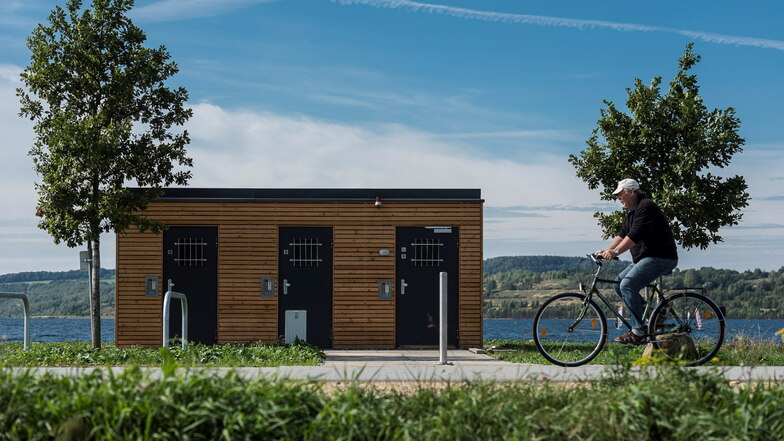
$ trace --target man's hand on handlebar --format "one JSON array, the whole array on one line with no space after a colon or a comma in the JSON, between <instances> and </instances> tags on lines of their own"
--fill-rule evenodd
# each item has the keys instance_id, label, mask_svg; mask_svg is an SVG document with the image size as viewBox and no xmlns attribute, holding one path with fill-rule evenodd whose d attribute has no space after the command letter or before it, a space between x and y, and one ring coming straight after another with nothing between
<instances>
[{"instance_id":1,"label":"man's hand on handlebar","mask_svg":"<svg viewBox=\"0 0 784 441\"><path fill-rule=\"evenodd\" d=\"M598 250L593 253L593 255L597 258L607 260L618 260L618 255L614 252L610 250Z\"/></svg>"}]
</instances>

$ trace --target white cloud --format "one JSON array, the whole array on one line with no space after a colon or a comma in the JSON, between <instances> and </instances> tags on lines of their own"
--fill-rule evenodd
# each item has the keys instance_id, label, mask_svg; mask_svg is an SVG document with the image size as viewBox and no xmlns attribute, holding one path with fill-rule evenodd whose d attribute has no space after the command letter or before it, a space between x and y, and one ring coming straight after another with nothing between
<instances>
[{"instance_id":1,"label":"white cloud","mask_svg":"<svg viewBox=\"0 0 784 441\"><path fill-rule=\"evenodd\" d=\"M525 164L509 160L497 159L487 152L476 153L476 146L441 140L438 136L397 125L378 126L366 128L315 120L304 117L292 117L246 111L229 111L210 104L194 105L194 117L188 125L192 140L190 150L196 162L192 186L298 187L389 187L482 188L484 197L493 205L577 205L592 197L588 191L574 190L583 187L574 176L565 158L558 157L546 162ZM535 150L537 141L529 140L529 147ZM545 138L552 135L544 132Z\"/></svg>"},{"instance_id":2,"label":"white cloud","mask_svg":"<svg viewBox=\"0 0 784 441\"><path fill-rule=\"evenodd\" d=\"M8 64L0 64L0 80L4 80L12 85L21 85L20 75L23 69L17 66Z\"/></svg>"},{"instance_id":3,"label":"white cloud","mask_svg":"<svg viewBox=\"0 0 784 441\"><path fill-rule=\"evenodd\" d=\"M569 18L485 11L404 0L331 0L338 3L346 5L359 4L382 8L401 9L413 12L421 12L446 15L462 18L496 22L527 24L543 26L564 27L581 29L604 28L617 31L638 32L663 32L680 34L691 38L719 44L727 44L784 50L784 41L721 34L644 25L596 20L574 19Z\"/></svg>"},{"instance_id":4,"label":"white cloud","mask_svg":"<svg viewBox=\"0 0 784 441\"><path fill-rule=\"evenodd\" d=\"M131 11L131 16L134 20L138 20L146 22L157 22L174 21L217 16L227 14L237 10L261 3L268 3L277 1L279 0L162 0L147 5L138 7Z\"/></svg>"},{"instance_id":5,"label":"white cloud","mask_svg":"<svg viewBox=\"0 0 784 441\"><path fill-rule=\"evenodd\" d=\"M211 104L194 105L194 117L187 126L192 139L189 151L196 161L191 187L254 187L445 188L481 188L487 206L534 206L539 217L498 218L485 224L486 254L491 257L515 249L517 254L539 254L548 252L555 245L587 240L600 241L600 234L589 210L575 211L571 207L583 205L596 199L574 175L570 165L561 156L538 163L523 163L497 158L477 147L398 125L359 127L310 119L247 111L230 111ZM527 147L536 152L539 143L546 144L556 135L549 131L518 133L527 140Z\"/></svg>"},{"instance_id":6,"label":"white cloud","mask_svg":"<svg viewBox=\"0 0 784 441\"><path fill-rule=\"evenodd\" d=\"M16 95L16 89L20 84L18 75L21 70L18 66L7 65L0 65L0 133L2 133L2 160L0 164L0 186L2 190L3 210L0 210L0 219L17 216L12 214L33 194L32 187L32 181L34 174L32 170L32 160L28 157L27 153L32 145L32 122L18 117L19 107L19 101Z\"/></svg>"}]
</instances>

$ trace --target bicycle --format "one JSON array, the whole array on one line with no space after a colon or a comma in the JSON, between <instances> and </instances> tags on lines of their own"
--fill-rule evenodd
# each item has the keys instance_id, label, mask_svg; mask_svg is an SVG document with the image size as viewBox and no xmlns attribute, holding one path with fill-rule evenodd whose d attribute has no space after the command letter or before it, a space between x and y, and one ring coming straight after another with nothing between
<instances>
[{"instance_id":1,"label":"bicycle","mask_svg":"<svg viewBox=\"0 0 784 441\"><path fill-rule=\"evenodd\" d=\"M549 361L557 365L568 367L578 366L588 363L596 357L606 344L608 335L607 319L596 298L621 322L631 331L631 324L613 306L597 287L597 283L618 284L616 280L599 279L603 258L600 254L589 254L588 256L597 266L591 285L587 288L580 282L578 292L568 292L557 294L544 302L536 313L533 324L534 343L541 354ZM662 291L658 286L652 284L647 287L643 300L645 308L641 320L647 324L647 341L668 358L687 361L688 366L701 365L715 356L722 344L725 332L725 313L708 297L706 288L675 288ZM670 290L673 294L665 295Z\"/></svg>"}]
</instances>

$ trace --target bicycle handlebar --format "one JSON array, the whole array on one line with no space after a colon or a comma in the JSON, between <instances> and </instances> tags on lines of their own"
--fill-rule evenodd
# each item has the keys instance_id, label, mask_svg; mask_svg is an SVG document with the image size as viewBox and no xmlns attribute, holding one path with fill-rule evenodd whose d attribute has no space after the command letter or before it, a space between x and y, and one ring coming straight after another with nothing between
<instances>
[{"instance_id":1,"label":"bicycle handlebar","mask_svg":"<svg viewBox=\"0 0 784 441\"><path fill-rule=\"evenodd\" d=\"M600 266L602 265L602 261L605 260L603 256L599 253L590 253L586 255L586 256L590 258L593 262ZM612 260L619 260L619 258L614 256Z\"/></svg>"}]
</instances>

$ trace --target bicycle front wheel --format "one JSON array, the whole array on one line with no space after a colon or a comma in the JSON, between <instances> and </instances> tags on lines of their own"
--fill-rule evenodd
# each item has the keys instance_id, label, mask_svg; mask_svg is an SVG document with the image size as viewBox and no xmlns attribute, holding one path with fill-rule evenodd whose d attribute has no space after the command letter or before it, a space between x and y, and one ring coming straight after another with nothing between
<instances>
[{"instance_id":1,"label":"bicycle front wheel","mask_svg":"<svg viewBox=\"0 0 784 441\"><path fill-rule=\"evenodd\" d=\"M549 361L557 365L569 367L586 364L596 357L606 343L607 335L607 323L604 315L596 303L581 293L561 293L547 300L540 308L535 316L533 332L535 345L541 354Z\"/></svg>"},{"instance_id":2,"label":"bicycle front wheel","mask_svg":"<svg viewBox=\"0 0 784 441\"><path fill-rule=\"evenodd\" d=\"M718 306L709 298L701 294L690 292L680 292L667 297L653 310L649 324L649 332L651 336L651 343L660 353L673 360L684 361L690 366L700 365L712 359L721 347L725 333L725 326L724 317Z\"/></svg>"}]
</instances>

